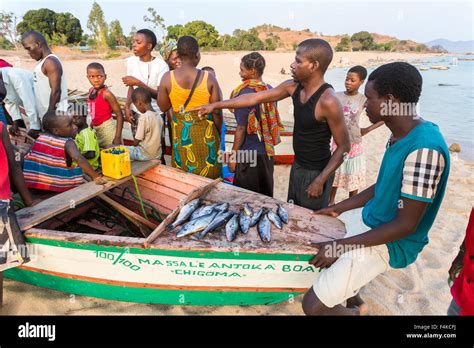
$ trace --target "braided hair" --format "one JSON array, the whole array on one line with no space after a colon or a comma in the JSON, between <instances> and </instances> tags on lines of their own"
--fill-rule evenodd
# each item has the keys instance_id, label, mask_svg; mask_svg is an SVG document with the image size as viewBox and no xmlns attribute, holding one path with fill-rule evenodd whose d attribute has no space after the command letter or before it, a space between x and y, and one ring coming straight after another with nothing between
<instances>
[{"instance_id":1,"label":"braided hair","mask_svg":"<svg viewBox=\"0 0 474 348\"><path fill-rule=\"evenodd\" d=\"M242 58L242 63L246 69L250 70L251 69L255 69L258 75L262 77L266 64L264 57L259 53L257 52L253 52L246 55Z\"/></svg>"}]
</instances>

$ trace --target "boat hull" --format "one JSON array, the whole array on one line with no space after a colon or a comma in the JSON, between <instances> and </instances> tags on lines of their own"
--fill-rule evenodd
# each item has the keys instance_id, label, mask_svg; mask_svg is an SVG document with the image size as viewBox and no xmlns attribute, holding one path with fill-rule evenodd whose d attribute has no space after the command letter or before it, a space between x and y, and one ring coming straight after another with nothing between
<instances>
[{"instance_id":1,"label":"boat hull","mask_svg":"<svg viewBox=\"0 0 474 348\"><path fill-rule=\"evenodd\" d=\"M27 238L32 257L31 261L23 266L5 271L5 277L33 285L73 294L122 301L156 304L181 305L263 305L272 304L287 300L291 301L310 287L319 274L318 270L307 263L312 255L256 253L241 252L237 249L233 252L211 252L195 250L179 250L133 247L123 247L36 238Z\"/></svg>"}]
</instances>

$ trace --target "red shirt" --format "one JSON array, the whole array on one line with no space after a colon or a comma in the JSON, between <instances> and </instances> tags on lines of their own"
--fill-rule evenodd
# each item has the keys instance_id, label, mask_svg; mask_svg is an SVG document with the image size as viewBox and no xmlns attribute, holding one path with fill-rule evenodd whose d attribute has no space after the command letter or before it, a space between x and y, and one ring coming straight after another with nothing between
<instances>
[{"instance_id":1,"label":"red shirt","mask_svg":"<svg viewBox=\"0 0 474 348\"><path fill-rule=\"evenodd\" d=\"M12 65L3 59L0 59L0 68L8 67L12 67Z\"/></svg>"},{"instance_id":2,"label":"red shirt","mask_svg":"<svg viewBox=\"0 0 474 348\"><path fill-rule=\"evenodd\" d=\"M103 87L98 93L97 97L93 100L89 97L93 91L93 88L89 92L88 103L91 116L91 122L92 126L99 126L106 121L112 118L112 109L109 103L103 98L103 93L107 87Z\"/></svg>"},{"instance_id":3,"label":"red shirt","mask_svg":"<svg viewBox=\"0 0 474 348\"><path fill-rule=\"evenodd\" d=\"M9 177L9 169L8 160L3 142L0 139L0 199L7 200L11 199L11 193ZM0 137L2 133L4 125L0 121Z\"/></svg>"},{"instance_id":4,"label":"red shirt","mask_svg":"<svg viewBox=\"0 0 474 348\"><path fill-rule=\"evenodd\" d=\"M474 315L474 208L472 208L468 225L466 232L465 243L466 250L464 255L463 264L463 268L455 280L451 288L451 293L456 303L460 308L460 315Z\"/></svg>"}]
</instances>

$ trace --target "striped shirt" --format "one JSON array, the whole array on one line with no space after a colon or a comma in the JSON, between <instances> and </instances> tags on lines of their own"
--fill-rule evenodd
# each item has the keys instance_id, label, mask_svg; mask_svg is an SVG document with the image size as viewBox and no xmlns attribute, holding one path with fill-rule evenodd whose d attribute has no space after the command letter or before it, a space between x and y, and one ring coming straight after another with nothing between
<instances>
[{"instance_id":1,"label":"striped shirt","mask_svg":"<svg viewBox=\"0 0 474 348\"><path fill-rule=\"evenodd\" d=\"M73 139L60 137L49 134L41 134L33 145L29 152L25 157L24 164L24 176L27 187L36 189L60 192L63 192L78 186L83 183L83 173L81 168L76 165L68 167L67 163L65 147L66 142Z\"/></svg>"}]
</instances>

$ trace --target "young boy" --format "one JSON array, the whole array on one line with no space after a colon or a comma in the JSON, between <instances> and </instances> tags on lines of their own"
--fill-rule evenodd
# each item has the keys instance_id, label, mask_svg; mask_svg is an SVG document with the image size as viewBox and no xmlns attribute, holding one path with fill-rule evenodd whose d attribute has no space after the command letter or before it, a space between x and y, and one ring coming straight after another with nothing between
<instances>
[{"instance_id":1,"label":"young boy","mask_svg":"<svg viewBox=\"0 0 474 348\"><path fill-rule=\"evenodd\" d=\"M92 178L100 185L103 181L102 177L97 174L86 159L81 154L74 141L76 133L76 128L74 125L72 116L67 113L58 113L55 111L48 111L43 118L43 126L45 133L41 134L32 146L24 160L24 176L27 187L40 190L63 192L83 184L83 172Z\"/></svg>"},{"instance_id":2,"label":"young boy","mask_svg":"<svg viewBox=\"0 0 474 348\"><path fill-rule=\"evenodd\" d=\"M28 256L24 238L19 228L14 211L9 204L12 197L10 186L10 181L22 197L26 206L31 206L36 203L26 186L20 166L16 161L14 152L12 148L6 127L0 122L0 273L5 270L22 264L27 261Z\"/></svg>"},{"instance_id":3,"label":"young boy","mask_svg":"<svg viewBox=\"0 0 474 348\"><path fill-rule=\"evenodd\" d=\"M89 110L91 117L91 126L95 129L100 148L104 148L112 144L117 145L121 144L121 139L123 124L123 117L121 109L115 97L105 84L107 76L103 66L99 63L90 63L87 67L87 77L93 88L90 89L88 99ZM117 120L113 121L112 112L116 115Z\"/></svg>"},{"instance_id":4,"label":"young boy","mask_svg":"<svg viewBox=\"0 0 474 348\"><path fill-rule=\"evenodd\" d=\"M153 56L152 53L157 43L156 35L150 29L141 29L136 32L133 39L132 48L134 56L128 58L126 62L127 76L122 78L123 83L128 87L127 99L125 107L125 114L127 122L134 123L133 112L137 112L132 103L131 96L134 88L140 87L146 89L151 93L152 99L152 107L155 112L160 112L159 108L156 101L160 82L163 76L169 69L167 63L161 58Z\"/></svg>"},{"instance_id":5,"label":"young boy","mask_svg":"<svg viewBox=\"0 0 474 348\"><path fill-rule=\"evenodd\" d=\"M139 113L137 129L134 139L133 146L124 146L130 150L130 156L131 160L145 161L162 157L161 156L161 137L163 126L163 121L153 109L151 103L151 94L148 90L139 87L133 91L131 98L135 107Z\"/></svg>"},{"instance_id":6,"label":"young boy","mask_svg":"<svg viewBox=\"0 0 474 348\"><path fill-rule=\"evenodd\" d=\"M367 115L373 125L383 120L392 133L387 146L376 183L360 193L335 205L318 211L317 213L336 217L345 212L357 214L357 220L347 224L348 232L346 238L314 245L319 249L310 263L319 268L325 268L305 295L303 301L303 310L308 315L353 315L366 314L367 307L358 294L359 289L390 268L404 268L415 261L418 255L428 243L428 233L433 224L443 199L449 175L450 163L449 151L437 125L423 119L415 112L422 88L422 78L415 66L402 62L395 62L378 67L369 77L365 89ZM354 222L360 226L356 231ZM341 304L347 300L346 308ZM356 210L363 207L362 212Z\"/></svg>"},{"instance_id":7,"label":"young boy","mask_svg":"<svg viewBox=\"0 0 474 348\"><path fill-rule=\"evenodd\" d=\"M237 124L232 150L233 154L242 153L255 154L255 164L232 161L228 162L228 167L231 172L235 172L234 185L262 194L273 197L274 147L280 140L280 131L284 129L280 120L276 103L263 103L244 108L236 108L234 112ZM242 82L232 93L231 98L251 93L268 90L272 87L263 82L262 77L266 63L264 57L256 51L243 56L240 66L240 75ZM252 158L250 155L245 157Z\"/></svg>"},{"instance_id":8,"label":"young boy","mask_svg":"<svg viewBox=\"0 0 474 348\"><path fill-rule=\"evenodd\" d=\"M79 114L73 114L73 122L77 129L77 134L75 140L77 146L80 152L88 161L91 166L95 170L99 167L99 163L100 149L95 130L87 125L87 115Z\"/></svg>"},{"instance_id":9,"label":"young boy","mask_svg":"<svg viewBox=\"0 0 474 348\"><path fill-rule=\"evenodd\" d=\"M335 93L343 107L345 121L349 134L349 139L351 144L351 148L340 167L336 170L329 205L334 205L337 188L343 188L349 192L349 197L356 195L359 190L366 187L366 176L365 157L363 151L362 137L372 130L381 126L383 121L377 123L366 128L361 129L359 125L360 117L364 110L364 106L366 99L364 95L359 93L359 89L363 84L367 75L367 70L361 66L354 66L348 70L345 82L345 91ZM332 145L332 152L337 148L333 140Z\"/></svg>"}]
</instances>

